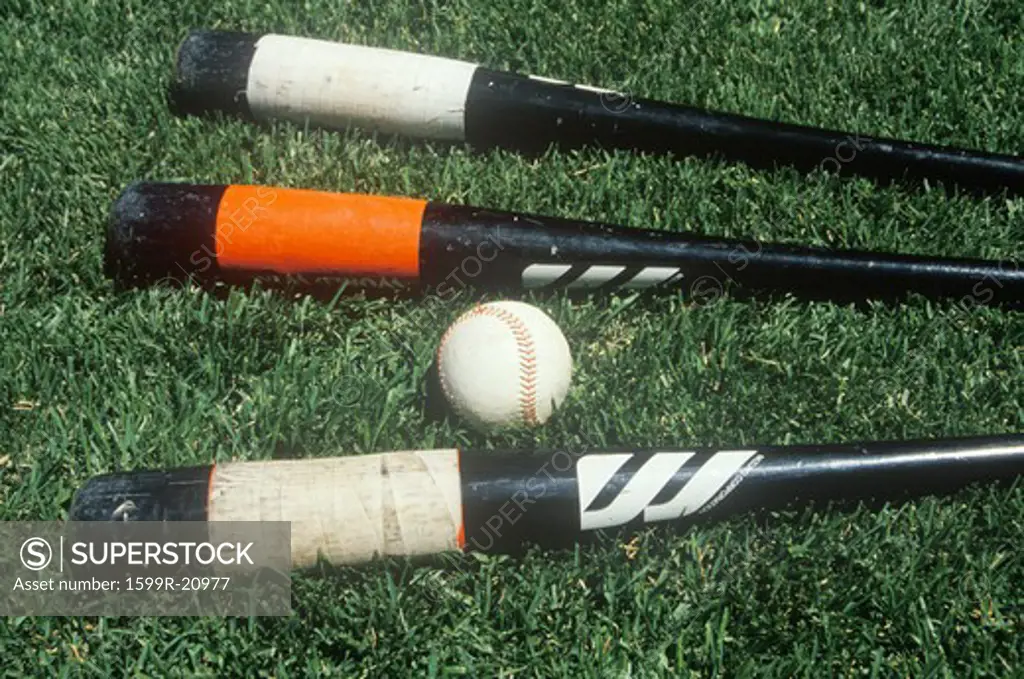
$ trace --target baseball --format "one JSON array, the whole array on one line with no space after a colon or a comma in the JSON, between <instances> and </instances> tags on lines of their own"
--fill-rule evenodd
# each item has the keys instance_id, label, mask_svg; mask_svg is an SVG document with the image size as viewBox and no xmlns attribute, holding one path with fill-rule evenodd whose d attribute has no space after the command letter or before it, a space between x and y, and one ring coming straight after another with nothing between
<instances>
[{"instance_id":1,"label":"baseball","mask_svg":"<svg viewBox=\"0 0 1024 679\"><path fill-rule=\"evenodd\" d=\"M568 343L556 323L542 310L522 302L503 301L479 305L459 317L447 330L441 340L437 354L437 366L441 389L453 410L479 430L517 425L534 426L545 422L564 399L571 381L572 361Z\"/></svg>"}]
</instances>

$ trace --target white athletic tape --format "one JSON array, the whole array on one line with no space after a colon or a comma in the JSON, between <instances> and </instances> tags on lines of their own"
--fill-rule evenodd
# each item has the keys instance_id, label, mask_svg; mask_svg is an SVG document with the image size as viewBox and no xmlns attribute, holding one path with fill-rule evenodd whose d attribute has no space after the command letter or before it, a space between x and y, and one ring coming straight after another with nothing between
<instances>
[{"instance_id":1,"label":"white athletic tape","mask_svg":"<svg viewBox=\"0 0 1024 679\"><path fill-rule=\"evenodd\" d=\"M297 122L337 128L351 125L410 136L456 141L464 141L464 110L470 84L477 65L455 60L377 48L276 35L266 35L259 40L249 69L247 95L250 110L257 119L286 118Z\"/></svg>"},{"instance_id":2,"label":"white athletic tape","mask_svg":"<svg viewBox=\"0 0 1024 679\"><path fill-rule=\"evenodd\" d=\"M407 556L431 554L458 549L462 522L461 493L457 450L398 452L327 459L229 463L216 465L211 479L208 513L209 521L292 521L291 549L294 568L316 565L318 554L331 563L346 564L362 562L381 555Z\"/></svg>"}]
</instances>

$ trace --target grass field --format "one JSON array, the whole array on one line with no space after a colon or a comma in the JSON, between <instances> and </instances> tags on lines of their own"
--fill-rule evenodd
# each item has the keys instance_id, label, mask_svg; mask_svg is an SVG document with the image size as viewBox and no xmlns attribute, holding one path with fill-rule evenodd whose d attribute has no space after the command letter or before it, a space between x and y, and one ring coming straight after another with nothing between
<instances>
[{"instance_id":1,"label":"grass field","mask_svg":"<svg viewBox=\"0 0 1024 679\"><path fill-rule=\"evenodd\" d=\"M122 469L289 455L317 456L439 446L696 445L806 442L1012 432L1021 429L1024 320L1020 314L925 303L866 309L800 303L687 305L685 299L536 300L562 324L576 357L576 382L559 417L535 434L481 436L424 409L424 378L439 334L477 298L465 293L443 304L342 299L332 302L239 290L222 299L182 288L115 293L101 271L102 234L111 200L133 179L240 182L403 195L702 233L936 254L1016 258L1024 257L1024 200L950 198L940 191L879 188L863 181L590 151L531 159L301 129L172 117L163 101L175 46L193 26L285 32L426 52L758 116L1012 153L1024 152L1024 7L1011 0L882 3L805 0L787 2L514 0L494 4L453 2L128 2L7 0L0 11L0 236L0 520L62 519L75 488L93 474ZM685 676L1020 676L1024 653L1024 489L978 489L878 512L786 513L756 523L747 517L680 535L645 534L634 557L614 541L573 552L532 552L521 558L454 558L418 565L398 561L294 579L294 615L285 619L6 619L0 626L4 674L258 675Z\"/></svg>"}]
</instances>

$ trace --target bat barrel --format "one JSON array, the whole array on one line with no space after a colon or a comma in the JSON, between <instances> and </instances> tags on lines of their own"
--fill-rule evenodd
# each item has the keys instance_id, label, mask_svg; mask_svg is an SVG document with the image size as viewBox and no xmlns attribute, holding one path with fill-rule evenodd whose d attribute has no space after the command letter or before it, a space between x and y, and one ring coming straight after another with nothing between
<instances>
[{"instance_id":1,"label":"bat barrel","mask_svg":"<svg viewBox=\"0 0 1024 679\"><path fill-rule=\"evenodd\" d=\"M787 165L804 172L823 170L843 175L858 175L883 183L930 181L980 194L1008 192L1012 195L1024 192L1024 159L1014 156L867 136L862 134L768 121L603 91L479 68L475 76L466 109L466 136L474 145L540 152L551 146L570 150L590 145L676 156L716 156L766 170Z\"/></svg>"},{"instance_id":2,"label":"bat barrel","mask_svg":"<svg viewBox=\"0 0 1024 679\"><path fill-rule=\"evenodd\" d=\"M768 447L729 450L711 449L607 452L572 456L560 452L537 459L519 456L463 455L461 462L466 548L501 552L516 551L526 544L559 547L591 538L596 530L610 529L636 531L648 524L665 523L684 528L695 523L719 520L746 513L805 507L847 506L861 502L876 505L930 495L950 494L976 483L1013 483L1024 471L1024 435L959 439Z\"/></svg>"},{"instance_id":3,"label":"bat barrel","mask_svg":"<svg viewBox=\"0 0 1024 679\"><path fill-rule=\"evenodd\" d=\"M432 203L426 208L421 246L421 274L425 284L441 288L464 279L470 284L489 289L523 289L547 292L557 290L602 293L622 289L682 290L697 301L718 297L728 290L739 297L773 297L791 295L804 299L849 303L869 300L898 301L913 293L937 300L951 299L974 306L988 305L1015 308L1024 303L1024 273L1016 262L829 249L625 227ZM475 275L466 276L467 262L482 263Z\"/></svg>"},{"instance_id":4,"label":"bat barrel","mask_svg":"<svg viewBox=\"0 0 1024 679\"><path fill-rule=\"evenodd\" d=\"M707 519L752 510L769 510L788 506L896 502L927 495L945 495L978 483L1013 483L1024 471L1024 435L923 441L868 443L827 447L797 446L777 450L765 449L763 461L745 472L742 493L733 493L718 505L705 509Z\"/></svg>"}]
</instances>

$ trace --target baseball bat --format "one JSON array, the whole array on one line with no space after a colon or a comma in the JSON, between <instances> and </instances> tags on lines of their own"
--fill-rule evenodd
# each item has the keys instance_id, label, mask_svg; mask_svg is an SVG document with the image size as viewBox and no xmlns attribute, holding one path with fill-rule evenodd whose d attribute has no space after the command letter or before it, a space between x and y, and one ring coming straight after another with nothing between
<instances>
[{"instance_id":1,"label":"baseball bat","mask_svg":"<svg viewBox=\"0 0 1024 679\"><path fill-rule=\"evenodd\" d=\"M432 289L443 296L467 285L484 290L510 290L606 292L617 288L670 290L681 288L702 302L729 289L739 296L786 295L839 302L900 299L912 292L936 299L955 298L973 305L1021 306L1024 295L1024 273L1015 262L943 258L805 247L624 227L408 199L266 187L143 183L127 187L113 207L106 243L106 273L129 287L167 279L250 283L254 280L345 281L353 286L412 291Z\"/></svg>"},{"instance_id":2,"label":"baseball bat","mask_svg":"<svg viewBox=\"0 0 1024 679\"><path fill-rule=\"evenodd\" d=\"M584 452L557 452L545 456L452 450L412 451L321 459L226 463L164 471L128 472L95 477L79 490L70 509L71 521L291 521L293 566L308 567L322 559L335 564L355 564L381 556L414 556L461 550L514 554L530 544L556 549L588 540L604 528L635 532L646 524L663 522L678 528L750 512L867 501L896 502L920 496L946 494L976 483L1012 483L1024 470L1024 434L975 438L719 449Z\"/></svg>"},{"instance_id":3,"label":"baseball bat","mask_svg":"<svg viewBox=\"0 0 1024 679\"><path fill-rule=\"evenodd\" d=\"M554 146L565 149L595 146L677 156L715 156L761 168L791 166L806 173L818 169L863 176L879 182L919 181L938 182L974 193L1020 193L1024 187L1024 159L1014 156L918 143L770 121L665 102L633 98L623 93L490 69L462 61L377 48L286 36L197 30L186 37L178 49L171 99L179 113L202 115L216 111L260 121L283 119L330 128L358 127L419 138L465 143L480 149L499 147L532 154Z\"/></svg>"}]
</instances>

